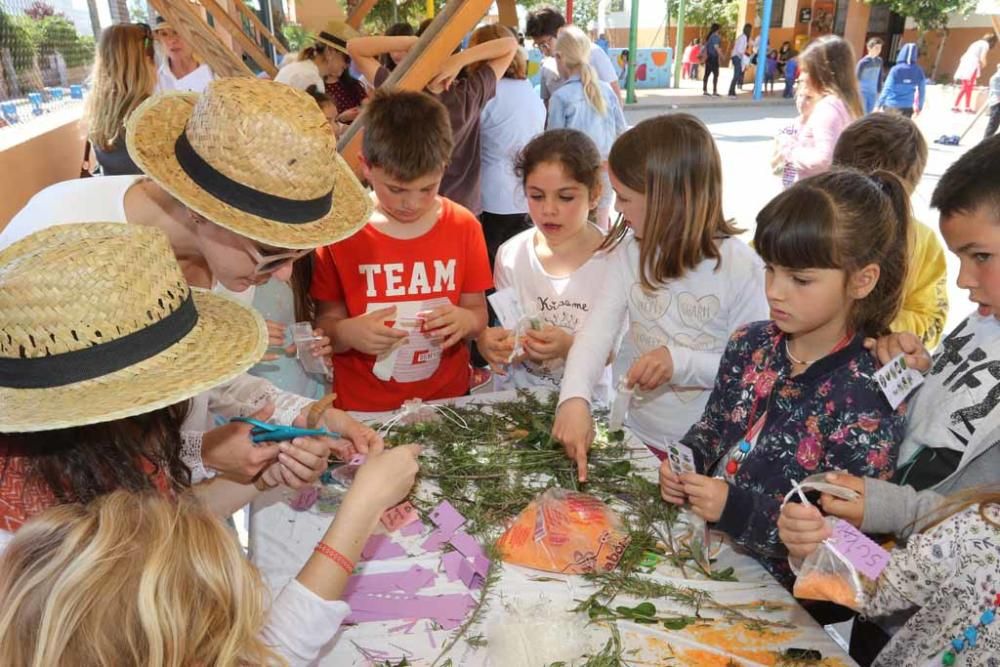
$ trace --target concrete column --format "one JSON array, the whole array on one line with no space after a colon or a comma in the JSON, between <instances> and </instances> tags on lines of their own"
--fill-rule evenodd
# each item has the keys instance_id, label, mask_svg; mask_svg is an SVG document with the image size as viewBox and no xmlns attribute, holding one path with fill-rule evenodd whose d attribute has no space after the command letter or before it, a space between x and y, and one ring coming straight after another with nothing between
<instances>
[{"instance_id":1,"label":"concrete column","mask_svg":"<svg viewBox=\"0 0 1000 667\"><path fill-rule=\"evenodd\" d=\"M870 5L862 0L849 0L843 38L852 45L857 57L860 58L865 52L865 42L871 9Z\"/></svg>"}]
</instances>

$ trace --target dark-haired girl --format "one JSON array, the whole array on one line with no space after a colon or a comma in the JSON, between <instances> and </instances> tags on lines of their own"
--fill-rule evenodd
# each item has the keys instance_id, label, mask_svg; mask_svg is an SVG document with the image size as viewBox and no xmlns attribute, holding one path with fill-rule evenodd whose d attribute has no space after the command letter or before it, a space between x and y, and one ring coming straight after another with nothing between
<instances>
[{"instance_id":1,"label":"dark-haired girl","mask_svg":"<svg viewBox=\"0 0 1000 667\"><path fill-rule=\"evenodd\" d=\"M596 145L588 136L577 130L560 129L547 131L529 142L518 157L516 171L522 182L534 227L518 234L499 247L495 264L494 279L497 290L512 288L523 311L539 320L542 328L523 332L523 353L511 366L511 378L516 388L543 387L558 390L566 360L576 334L587 320L599 291L594 286L603 285L607 266L607 254L598 252L605 235L587 219L600 200L602 161ZM493 327L483 331L478 340L479 349L495 371L500 371L514 351L518 332L502 327ZM604 405L609 395L610 369L605 365L603 376L594 393L595 400Z\"/></svg>"},{"instance_id":2,"label":"dark-haired girl","mask_svg":"<svg viewBox=\"0 0 1000 667\"><path fill-rule=\"evenodd\" d=\"M689 503L694 511L749 551L783 583L791 582L784 549L778 537L777 520L782 500L794 481L823 471L846 471L856 475L887 478L893 470L904 427L905 407L893 411L874 377L875 361L862 345L866 337L885 334L899 309L907 267L907 240L911 224L906 191L898 178L886 171L867 176L855 171L833 171L801 181L771 201L758 215L754 243L766 266L766 291L772 319L747 325L733 335L724 354L713 392L703 415L681 441L693 449L705 474L688 473L678 477L665 466L660 469L661 494L669 503Z\"/></svg>"}]
</instances>

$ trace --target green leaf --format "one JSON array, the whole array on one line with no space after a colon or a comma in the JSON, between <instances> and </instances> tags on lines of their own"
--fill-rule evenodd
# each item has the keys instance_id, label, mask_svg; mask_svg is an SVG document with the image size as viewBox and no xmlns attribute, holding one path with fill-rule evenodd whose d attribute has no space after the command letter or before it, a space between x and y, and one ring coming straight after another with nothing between
<instances>
[{"instance_id":1,"label":"green leaf","mask_svg":"<svg viewBox=\"0 0 1000 667\"><path fill-rule=\"evenodd\" d=\"M671 618L663 620L664 627L671 630L681 630L696 621L693 617L683 616L681 617Z\"/></svg>"}]
</instances>

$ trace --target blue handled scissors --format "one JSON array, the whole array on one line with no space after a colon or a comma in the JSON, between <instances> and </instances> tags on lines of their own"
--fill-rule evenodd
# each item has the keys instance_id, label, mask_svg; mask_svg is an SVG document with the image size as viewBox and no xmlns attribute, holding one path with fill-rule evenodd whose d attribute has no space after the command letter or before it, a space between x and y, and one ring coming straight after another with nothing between
<instances>
[{"instance_id":1,"label":"blue handled scissors","mask_svg":"<svg viewBox=\"0 0 1000 667\"><path fill-rule=\"evenodd\" d=\"M252 424L251 438L254 443L277 441L290 441L297 437L316 436L322 436L334 438L340 438L340 434L323 429L305 429L288 425L272 424L247 417L235 417L229 421L234 422L240 422Z\"/></svg>"}]
</instances>

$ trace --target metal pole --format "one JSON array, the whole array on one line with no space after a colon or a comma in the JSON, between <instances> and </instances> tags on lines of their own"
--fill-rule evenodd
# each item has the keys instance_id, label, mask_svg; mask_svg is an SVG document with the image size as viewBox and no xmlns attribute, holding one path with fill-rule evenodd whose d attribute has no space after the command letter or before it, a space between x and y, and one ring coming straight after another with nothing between
<instances>
[{"instance_id":1,"label":"metal pole","mask_svg":"<svg viewBox=\"0 0 1000 667\"><path fill-rule=\"evenodd\" d=\"M772 0L764 0L761 29L758 40L757 57L757 63L755 71L755 78L753 99L760 100L763 98L763 84L766 67L766 59L768 48L769 30L772 12Z\"/></svg>"},{"instance_id":2,"label":"metal pole","mask_svg":"<svg viewBox=\"0 0 1000 667\"><path fill-rule=\"evenodd\" d=\"M428 18L433 18L435 15L435 5L434 0L426 0L426 13Z\"/></svg>"},{"instance_id":3,"label":"metal pole","mask_svg":"<svg viewBox=\"0 0 1000 667\"><path fill-rule=\"evenodd\" d=\"M572 24L573 22L573 16L574 4L573 0L567 0L566 5L566 13L565 17L567 23Z\"/></svg>"},{"instance_id":4,"label":"metal pole","mask_svg":"<svg viewBox=\"0 0 1000 667\"><path fill-rule=\"evenodd\" d=\"M674 60L673 83L673 88L680 88L680 84L682 68L682 54L685 47L684 34L685 26L686 0L679 0L678 5L678 14L677 29L675 43L675 49L673 55Z\"/></svg>"},{"instance_id":5,"label":"metal pole","mask_svg":"<svg viewBox=\"0 0 1000 667\"><path fill-rule=\"evenodd\" d=\"M639 0L632 0L631 4L630 23L627 86L626 103L631 104L635 104L637 100L635 93L635 76L637 48L638 16Z\"/></svg>"}]
</instances>

